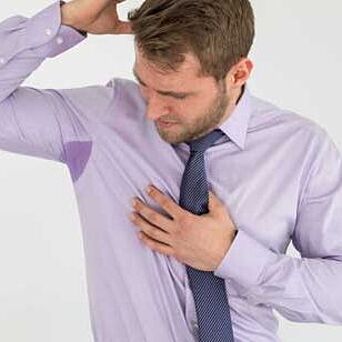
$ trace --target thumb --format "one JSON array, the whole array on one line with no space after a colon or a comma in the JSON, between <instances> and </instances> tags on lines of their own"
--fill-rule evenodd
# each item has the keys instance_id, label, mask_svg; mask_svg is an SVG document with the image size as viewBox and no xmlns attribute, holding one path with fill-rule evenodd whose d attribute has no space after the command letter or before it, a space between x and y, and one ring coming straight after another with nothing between
<instances>
[{"instance_id":1,"label":"thumb","mask_svg":"<svg viewBox=\"0 0 342 342\"><path fill-rule=\"evenodd\" d=\"M219 208L220 210L221 204L221 203L214 193L213 192L209 190L209 201L208 206L209 212L213 212L216 213Z\"/></svg>"}]
</instances>

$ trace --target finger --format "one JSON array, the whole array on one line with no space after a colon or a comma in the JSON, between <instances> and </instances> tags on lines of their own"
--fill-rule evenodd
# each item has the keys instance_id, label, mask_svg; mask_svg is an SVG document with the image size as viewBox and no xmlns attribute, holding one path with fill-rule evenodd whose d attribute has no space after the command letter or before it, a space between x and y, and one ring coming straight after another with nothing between
<instances>
[{"instance_id":1,"label":"finger","mask_svg":"<svg viewBox=\"0 0 342 342\"><path fill-rule=\"evenodd\" d=\"M115 33L118 34L128 34L133 33L132 29L132 25L131 22L127 22L119 21L115 29Z\"/></svg>"},{"instance_id":2,"label":"finger","mask_svg":"<svg viewBox=\"0 0 342 342\"><path fill-rule=\"evenodd\" d=\"M152 239L143 232L142 231L140 239L150 248L155 251L159 253L167 255L172 256L174 255L174 251L173 248L165 244L159 242Z\"/></svg>"},{"instance_id":3,"label":"finger","mask_svg":"<svg viewBox=\"0 0 342 342\"><path fill-rule=\"evenodd\" d=\"M216 212L217 210L221 205L221 203L214 193L211 191L209 191L209 199L208 208L210 212Z\"/></svg>"},{"instance_id":4,"label":"finger","mask_svg":"<svg viewBox=\"0 0 342 342\"><path fill-rule=\"evenodd\" d=\"M139 200L137 200L137 204L134 207L136 211L148 221L152 224L162 229L167 232L170 232L172 228L173 220L170 219L159 213L153 209L149 207Z\"/></svg>"},{"instance_id":5,"label":"finger","mask_svg":"<svg viewBox=\"0 0 342 342\"><path fill-rule=\"evenodd\" d=\"M184 214L184 209L182 208L170 198L155 187L154 186L150 186L148 191L148 195L158 203L172 218L177 218Z\"/></svg>"},{"instance_id":6,"label":"finger","mask_svg":"<svg viewBox=\"0 0 342 342\"><path fill-rule=\"evenodd\" d=\"M131 217L132 222L136 224L141 230L143 232L147 235L155 240L156 240L165 244L170 244L171 242L170 235L163 230L153 225L146 221L143 217L138 214L140 213L132 213L132 219Z\"/></svg>"}]
</instances>

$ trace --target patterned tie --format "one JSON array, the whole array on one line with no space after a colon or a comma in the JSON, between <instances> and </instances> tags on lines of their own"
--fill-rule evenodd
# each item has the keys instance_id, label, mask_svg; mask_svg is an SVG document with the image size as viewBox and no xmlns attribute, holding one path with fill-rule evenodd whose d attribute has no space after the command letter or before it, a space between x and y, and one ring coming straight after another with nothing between
<instances>
[{"instance_id":1,"label":"patterned tie","mask_svg":"<svg viewBox=\"0 0 342 342\"><path fill-rule=\"evenodd\" d=\"M199 342L234 342L228 299L226 293L224 279L215 276L212 271L203 271L195 269L186 264L187 275L188 273L190 287L193 293L199 328ZM204 159L204 153L216 140L225 134L220 130L216 129L205 136L186 143L190 145L190 156L185 167L181 184L180 193L179 205L183 208L197 215L208 213L208 203L209 199L208 186L206 175Z\"/></svg>"}]
</instances>

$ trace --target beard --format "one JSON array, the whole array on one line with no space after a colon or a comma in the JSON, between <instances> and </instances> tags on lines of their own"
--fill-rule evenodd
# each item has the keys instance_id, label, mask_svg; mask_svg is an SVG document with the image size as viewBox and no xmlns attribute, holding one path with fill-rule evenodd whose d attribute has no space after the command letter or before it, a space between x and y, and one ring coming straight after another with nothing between
<instances>
[{"instance_id":1,"label":"beard","mask_svg":"<svg viewBox=\"0 0 342 342\"><path fill-rule=\"evenodd\" d=\"M161 138L165 141L171 144L178 144L183 142L187 142L201 137L208 133L217 127L226 113L227 108L230 103L230 101L227 95L225 82L219 84L219 92L215 98L209 106L202 114L197 116L194 120L194 122L183 125L177 122L175 126L178 130L167 129L163 130L156 125L157 130Z\"/></svg>"}]
</instances>

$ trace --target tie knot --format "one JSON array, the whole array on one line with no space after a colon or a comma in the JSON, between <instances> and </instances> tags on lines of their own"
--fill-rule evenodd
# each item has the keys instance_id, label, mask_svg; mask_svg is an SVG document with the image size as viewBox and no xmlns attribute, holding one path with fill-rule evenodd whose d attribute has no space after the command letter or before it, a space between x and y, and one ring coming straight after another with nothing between
<instances>
[{"instance_id":1,"label":"tie knot","mask_svg":"<svg viewBox=\"0 0 342 342\"><path fill-rule=\"evenodd\" d=\"M221 137L225 135L223 131L219 129L215 129L204 136L197 139L186 142L189 145L191 153L193 151L205 151L212 145Z\"/></svg>"}]
</instances>

